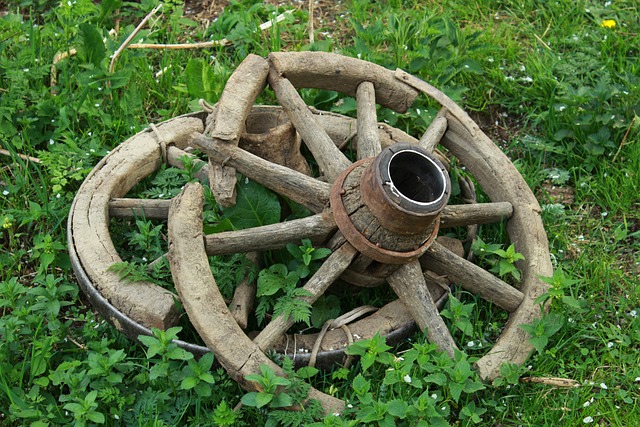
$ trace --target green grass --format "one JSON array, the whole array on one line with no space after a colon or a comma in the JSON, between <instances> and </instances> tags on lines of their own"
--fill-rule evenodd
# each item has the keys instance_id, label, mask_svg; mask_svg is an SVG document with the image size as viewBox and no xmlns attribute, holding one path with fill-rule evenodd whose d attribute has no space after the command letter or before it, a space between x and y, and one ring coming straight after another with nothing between
<instances>
[{"instance_id":1,"label":"green grass","mask_svg":"<svg viewBox=\"0 0 640 427\"><path fill-rule=\"evenodd\" d=\"M487 132L508 154L540 200L556 272L551 295L552 320L560 325L545 347L534 352L524 367L504 367L505 379L483 386L466 364L487 350L504 325L504 314L467 293L455 294L463 306L449 304L452 332L466 353L453 361L440 358L420 335L391 351L378 342L369 343L369 355L353 367L313 376L310 383L354 405L345 415L324 419L324 425L416 425L421 403L433 411L421 418L435 425L635 425L640 414L640 148L640 18L634 1L524 1L370 2L351 0L333 8L329 19L316 23L316 45L308 45L307 10L296 10L284 21L262 33L256 27L286 9L251 1L233 2L209 27L184 13L181 1L167 2L160 17L142 30L136 41L159 43L229 39L232 44L201 50L125 50L109 74L110 56L157 2L125 3L114 0L53 3L41 0L1 1L0 36L0 145L10 154L0 156L0 337L0 425L264 425L270 419L299 424L292 416L247 405L233 412L244 393L223 371L174 347L170 342L178 330L159 331L143 344L133 343L98 316L79 291L66 252L66 219L72 198L86 175L109 150L146 126L196 109L199 97L215 103L232 71L249 52L264 56L274 50L333 50L393 68L402 68L438 86L484 124ZM419 136L439 107L421 101L403 115L380 110L380 119ZM159 233L122 221L113 223L121 246L158 252ZM325 109L353 114L353 101L319 91L303 91L304 99ZM182 185L185 177L174 175L143 183L138 190L154 196ZM519 377L571 379L579 386L567 388L519 381ZM504 227L482 227L480 235L485 242L505 242ZM57 62L57 85L51 88L51 64L55 53L77 48L77 54ZM119 9L119 33L112 35L114 9ZM377 291L366 297L379 302L388 297ZM602 25L603 20L615 20L613 29ZM260 102L273 102L272 95L263 94ZM180 337L191 333L185 321ZM37 157L39 164L18 155ZM352 297L358 305L365 294Z\"/></svg>"}]
</instances>

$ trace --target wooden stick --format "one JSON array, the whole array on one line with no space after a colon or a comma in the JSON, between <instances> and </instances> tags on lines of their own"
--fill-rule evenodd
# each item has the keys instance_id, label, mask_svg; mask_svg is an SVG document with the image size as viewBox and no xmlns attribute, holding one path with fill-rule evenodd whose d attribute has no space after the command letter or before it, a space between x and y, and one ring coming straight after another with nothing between
<instances>
[{"instance_id":1,"label":"wooden stick","mask_svg":"<svg viewBox=\"0 0 640 427\"><path fill-rule=\"evenodd\" d=\"M440 228L447 228L477 224L486 224L498 222L502 220L510 218L513 213L513 206L508 202L497 202L493 203L485 203L458 205L447 205L441 214L441 219Z\"/></svg>"},{"instance_id":2,"label":"wooden stick","mask_svg":"<svg viewBox=\"0 0 640 427\"><path fill-rule=\"evenodd\" d=\"M109 216L113 218L123 218L135 216L143 216L148 219L166 219L168 216L169 207L172 200L154 199L113 198L109 203Z\"/></svg>"},{"instance_id":3,"label":"wooden stick","mask_svg":"<svg viewBox=\"0 0 640 427\"><path fill-rule=\"evenodd\" d=\"M244 175L258 182L266 187L299 203L315 212L322 212L329 199L330 185L283 166L268 161L252 154L233 145L224 143L201 135L195 135L193 143L207 152L210 160L232 166Z\"/></svg>"},{"instance_id":4,"label":"wooden stick","mask_svg":"<svg viewBox=\"0 0 640 427\"><path fill-rule=\"evenodd\" d=\"M350 162L338 148L315 118L290 81L280 75L272 68L269 73L269 82L284 110L316 160L323 173L327 176L329 182L333 182L341 173L349 167Z\"/></svg>"},{"instance_id":5,"label":"wooden stick","mask_svg":"<svg viewBox=\"0 0 640 427\"><path fill-rule=\"evenodd\" d=\"M308 3L309 25L309 42L312 46L313 45L315 41L314 32L314 0L309 0Z\"/></svg>"},{"instance_id":6,"label":"wooden stick","mask_svg":"<svg viewBox=\"0 0 640 427\"><path fill-rule=\"evenodd\" d=\"M519 382L526 383L535 383L547 385L557 387L579 387L580 383L576 380L563 378L553 377L521 377Z\"/></svg>"},{"instance_id":7,"label":"wooden stick","mask_svg":"<svg viewBox=\"0 0 640 427\"><path fill-rule=\"evenodd\" d=\"M53 96L57 95L57 90L54 88L57 83L57 63L64 59L65 59L74 55L78 52L75 48L72 48L67 51L63 52L57 52L54 56L50 70L50 81L51 93Z\"/></svg>"},{"instance_id":8,"label":"wooden stick","mask_svg":"<svg viewBox=\"0 0 640 427\"><path fill-rule=\"evenodd\" d=\"M185 155L190 157L194 159L194 165L198 165L203 162L204 164L194 175L195 178L205 181L209 179L209 166L208 162L203 161L193 154L187 152L175 146L172 145L167 148L167 163L172 166L180 169L184 169L184 163L180 158Z\"/></svg>"},{"instance_id":9,"label":"wooden stick","mask_svg":"<svg viewBox=\"0 0 640 427\"><path fill-rule=\"evenodd\" d=\"M434 119L420 139L419 145L421 146L429 152L432 152L440 141L447 129L448 123L445 114L447 110L443 107L437 114Z\"/></svg>"},{"instance_id":10,"label":"wooden stick","mask_svg":"<svg viewBox=\"0 0 640 427\"><path fill-rule=\"evenodd\" d=\"M403 265L389 276L387 280L394 291L407 308L422 331L426 333L429 341L437 345L450 356L454 358L454 351L457 347L439 312L429 291L419 262L415 261Z\"/></svg>"},{"instance_id":11,"label":"wooden stick","mask_svg":"<svg viewBox=\"0 0 640 427\"><path fill-rule=\"evenodd\" d=\"M316 301L341 274L348 267L355 256L359 252L347 242L342 246L334 251L305 285L304 288L313 295L306 297L301 297L301 299L311 304ZM269 348L295 323L290 316L285 316L281 315L274 318L259 334L253 341L263 351Z\"/></svg>"},{"instance_id":12,"label":"wooden stick","mask_svg":"<svg viewBox=\"0 0 640 427\"><path fill-rule=\"evenodd\" d=\"M436 241L429 248L421 260L424 267L442 276L446 276L451 281L474 293L478 294L483 298L498 305L509 312L516 310L524 298L524 294L480 267L454 254Z\"/></svg>"},{"instance_id":13,"label":"wooden stick","mask_svg":"<svg viewBox=\"0 0 640 427\"><path fill-rule=\"evenodd\" d=\"M229 308L234 319L243 330L247 328L250 313L254 306L257 288L255 279L254 281L248 281L246 276L237 286L233 295ZM260 256L258 252L250 252L245 255L250 261L257 265L260 265Z\"/></svg>"},{"instance_id":14,"label":"wooden stick","mask_svg":"<svg viewBox=\"0 0 640 427\"><path fill-rule=\"evenodd\" d=\"M114 71L116 61L120 54L121 54L149 20L163 5L162 3L157 6L143 18L143 19L136 27L133 31L125 40L121 45L114 53L110 62L108 70L111 75Z\"/></svg>"},{"instance_id":15,"label":"wooden stick","mask_svg":"<svg viewBox=\"0 0 640 427\"><path fill-rule=\"evenodd\" d=\"M377 122L375 94L375 89L373 83L366 81L358 85L356 94L357 110L357 155L359 160L364 158L373 157L380 153L381 147Z\"/></svg>"},{"instance_id":16,"label":"wooden stick","mask_svg":"<svg viewBox=\"0 0 640 427\"><path fill-rule=\"evenodd\" d=\"M38 158L18 153L15 153L18 157L24 160L36 163L41 163L41 160ZM0 154L3 155L8 156L12 156L12 153L9 151L4 149L0 149Z\"/></svg>"},{"instance_id":17,"label":"wooden stick","mask_svg":"<svg viewBox=\"0 0 640 427\"><path fill-rule=\"evenodd\" d=\"M224 39L205 42L170 44L131 44L127 47L130 49L167 49L171 50L186 49L192 49L207 48L217 46L226 46L233 43L225 38ZM272 27L276 23L283 21L287 16L293 12L293 9L286 11L275 18L260 25L259 29L263 31Z\"/></svg>"},{"instance_id":18,"label":"wooden stick","mask_svg":"<svg viewBox=\"0 0 640 427\"><path fill-rule=\"evenodd\" d=\"M324 213L285 222L247 229L212 234L205 236L205 247L208 255L217 255L269 250L281 248L288 243L299 243L303 239L309 239L316 244L321 244L326 240L330 233L336 230L336 226L330 214Z\"/></svg>"}]
</instances>

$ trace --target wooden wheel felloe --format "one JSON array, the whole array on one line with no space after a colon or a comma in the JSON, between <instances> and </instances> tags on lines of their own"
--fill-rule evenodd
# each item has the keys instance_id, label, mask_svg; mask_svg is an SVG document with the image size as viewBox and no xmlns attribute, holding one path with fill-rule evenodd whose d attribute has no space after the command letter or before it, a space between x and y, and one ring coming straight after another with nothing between
<instances>
[{"instance_id":1,"label":"wooden wheel felloe","mask_svg":"<svg viewBox=\"0 0 640 427\"><path fill-rule=\"evenodd\" d=\"M445 278L510 312L508 321L494 347L476 363L480 376L489 380L498 376L502 362L523 363L532 350L526 333L517 327L542 315L534 300L547 290L539 276L552 276L548 244L536 199L512 163L455 103L430 85L399 70L394 72L367 62L330 53L274 53L265 59L250 54L232 75L214 111L179 117L151 127L126 141L104 158L88 176L74 200L68 223L69 248L74 269L88 297L114 325L134 337L154 327L166 328L176 322L175 295L150 283L121 284L109 267L120 259L109 234L109 218L143 210L147 217L168 218L169 257L174 283L182 303L195 329L232 377L248 388L252 386L243 379L264 363L273 365L264 354L268 349L283 349L292 320L277 316L251 341L223 300L209 268L207 256L270 250L307 238L317 244L330 246L334 251L304 286L311 304L339 279L361 286L390 285L400 299L349 325L350 334L366 339L379 332L391 338L407 336L415 324L450 355L457 346L439 314L437 304L447 293L437 283ZM252 229L205 235L202 230L203 187L189 183L173 201L127 199L123 197L135 184L156 171L164 163L174 165L189 146L205 152L209 162L203 170L220 205L233 205L236 171L309 209L313 216ZM495 222L505 218L510 241L526 259L517 265L523 279L517 289L448 249L436 236L440 228ZM376 120L376 103L403 113L421 92L443 105L439 114L419 140ZM443 155L434 148L440 143L480 184L492 202L473 205L448 205L450 186ZM357 120L314 110L304 103L297 90L306 87L340 91L357 98ZM347 342L341 328L325 334L318 357L329 363L339 358ZM272 88L281 107L254 106L255 100L267 84ZM311 397L320 398L327 412L339 411L343 403L313 389ZM323 178L314 178L299 148L302 141L317 163ZM352 163L338 147L350 138L354 141L358 160ZM317 335L296 336L296 349L313 349ZM205 348L182 342L189 349L201 353ZM298 363L308 361L309 355L296 355Z\"/></svg>"}]
</instances>

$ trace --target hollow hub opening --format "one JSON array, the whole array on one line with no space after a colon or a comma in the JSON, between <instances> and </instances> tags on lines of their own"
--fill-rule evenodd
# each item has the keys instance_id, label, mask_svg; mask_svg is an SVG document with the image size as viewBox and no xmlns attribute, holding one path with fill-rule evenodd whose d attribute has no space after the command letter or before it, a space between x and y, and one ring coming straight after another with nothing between
<instances>
[{"instance_id":1,"label":"hollow hub opening","mask_svg":"<svg viewBox=\"0 0 640 427\"><path fill-rule=\"evenodd\" d=\"M446 178L442 170L432 159L417 151L407 151L399 151L393 155L388 164L388 169L389 183L391 191L399 193L398 195L407 199L411 202L426 205L438 204L445 195L447 188Z\"/></svg>"}]
</instances>

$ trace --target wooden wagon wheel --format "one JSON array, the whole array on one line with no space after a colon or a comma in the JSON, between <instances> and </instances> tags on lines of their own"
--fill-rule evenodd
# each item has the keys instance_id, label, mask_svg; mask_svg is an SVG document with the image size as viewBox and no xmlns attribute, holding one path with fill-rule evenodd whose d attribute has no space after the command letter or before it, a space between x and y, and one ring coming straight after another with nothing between
<instances>
[{"instance_id":1,"label":"wooden wagon wheel","mask_svg":"<svg viewBox=\"0 0 640 427\"><path fill-rule=\"evenodd\" d=\"M390 334L415 321L430 339L451 355L456 345L439 314L434 300L438 292L428 286L429 271L444 277L508 311L509 319L495 346L476 363L481 378L495 379L503 362L524 363L532 348L525 333L517 325L530 323L541 314L534 300L548 288L538 277L552 275L548 244L535 197L511 162L452 100L428 84L399 70L394 72L367 62L329 53L272 53L266 60L250 54L231 77L209 122L204 114L178 117L136 135L106 156L88 176L73 203L68 225L69 247L74 268L86 293L114 324L132 335L147 332L149 327L167 327L175 321L174 295L147 282L122 286L109 266L120 259L109 236L108 219L133 205L122 197L139 181L156 170L164 162L174 165L186 146L194 146L208 153L208 176L219 203L233 203L236 171L315 212L311 217L263 227L204 236L202 230L202 186L190 183L172 202L139 200L135 204L149 216L168 217L170 260L175 286L193 326L229 373L247 389L253 386L243 378L264 363L278 369L263 353L280 341L293 322L283 316L275 317L253 341L247 337L224 303L210 270L207 255L270 250L306 238L332 246L334 251L304 286L313 296L305 298L313 303L339 277L361 285L386 279L400 299L360 322L364 339L381 329ZM518 264L522 279L519 290L450 251L434 239L440 227L494 222L506 216L509 239L526 259ZM259 124L261 113L275 118L278 123L290 121L319 166L323 180L304 175L305 164L286 164L292 160L288 155L269 161L277 155L253 147L260 157L238 147L251 121ZM376 103L403 113L421 92L441 103L441 111L420 140L377 122ZM455 156L483 188L493 202L474 205L448 205L449 179L434 148L439 143ZM357 97L357 121L307 108L296 89L306 87L338 91ZM256 98L268 83L283 108L252 107ZM352 164L336 145L337 139L355 136L358 161ZM321 399L326 411L339 411L343 402L312 389L310 397Z\"/></svg>"}]
</instances>

